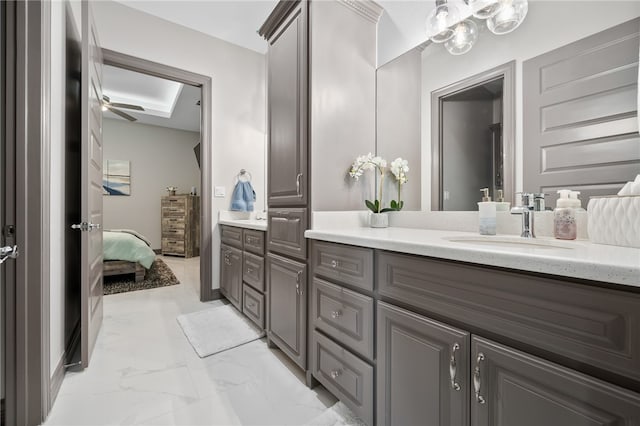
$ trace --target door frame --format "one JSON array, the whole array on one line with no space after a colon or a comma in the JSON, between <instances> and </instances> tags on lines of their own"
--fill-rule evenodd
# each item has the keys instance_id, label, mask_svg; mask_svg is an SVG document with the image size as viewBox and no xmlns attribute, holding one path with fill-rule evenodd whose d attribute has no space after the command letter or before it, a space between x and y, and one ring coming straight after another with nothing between
<instances>
[{"instance_id":1,"label":"door frame","mask_svg":"<svg viewBox=\"0 0 640 426\"><path fill-rule=\"evenodd\" d=\"M211 158L212 148L212 140L211 91L212 81L211 77L199 74L103 48L102 52L104 65L109 65L153 76L171 80L201 88L201 151L200 155L201 183L200 232L200 300L204 302L220 298L219 289L211 289L212 277L212 164Z\"/></svg>"},{"instance_id":2,"label":"door frame","mask_svg":"<svg viewBox=\"0 0 640 426\"><path fill-rule=\"evenodd\" d=\"M503 192L505 201L513 203L515 195L515 119L516 115L515 106L515 95L516 61L514 60L469 77L437 90L431 92L431 211L441 210L443 205L442 182L443 178L442 161L442 110L441 106L443 98L467 89L503 77L503 102L502 106L503 122Z\"/></svg>"},{"instance_id":3,"label":"door frame","mask_svg":"<svg viewBox=\"0 0 640 426\"><path fill-rule=\"evenodd\" d=\"M6 311L6 371L11 373L6 376L6 424L39 425L49 410L49 252L49 199L48 182L50 134L49 130L50 54L49 34L50 24L50 5L47 1L35 0L27 2L5 2L7 32L6 43L7 85L5 111L5 171L6 178L5 207L5 223L15 225L15 234L5 236L3 243L17 244L20 254L18 258L3 265L8 304Z\"/></svg>"}]
</instances>

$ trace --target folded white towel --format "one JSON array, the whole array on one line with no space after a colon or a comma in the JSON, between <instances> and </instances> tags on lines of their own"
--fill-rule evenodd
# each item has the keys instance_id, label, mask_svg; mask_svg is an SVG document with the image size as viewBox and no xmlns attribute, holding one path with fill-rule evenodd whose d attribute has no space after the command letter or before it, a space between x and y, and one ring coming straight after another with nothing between
<instances>
[{"instance_id":1,"label":"folded white towel","mask_svg":"<svg viewBox=\"0 0 640 426\"><path fill-rule=\"evenodd\" d=\"M624 185L622 189L619 191L617 195L621 196L640 195L640 174L638 175L637 175L634 181L628 182Z\"/></svg>"}]
</instances>

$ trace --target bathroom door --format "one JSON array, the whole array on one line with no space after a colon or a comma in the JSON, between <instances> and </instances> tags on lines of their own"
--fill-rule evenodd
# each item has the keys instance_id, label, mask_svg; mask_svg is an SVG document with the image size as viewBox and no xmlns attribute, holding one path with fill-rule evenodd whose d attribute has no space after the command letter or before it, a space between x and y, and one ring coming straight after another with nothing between
<instances>
[{"instance_id":1,"label":"bathroom door","mask_svg":"<svg viewBox=\"0 0 640 426\"><path fill-rule=\"evenodd\" d=\"M102 53L91 8L91 2L82 2L82 96L81 115L82 137L81 157L82 165L81 202L82 222L73 226L82 233L81 243L81 368L87 368L101 327L103 315L103 266L102 229L102 155Z\"/></svg>"}]
</instances>

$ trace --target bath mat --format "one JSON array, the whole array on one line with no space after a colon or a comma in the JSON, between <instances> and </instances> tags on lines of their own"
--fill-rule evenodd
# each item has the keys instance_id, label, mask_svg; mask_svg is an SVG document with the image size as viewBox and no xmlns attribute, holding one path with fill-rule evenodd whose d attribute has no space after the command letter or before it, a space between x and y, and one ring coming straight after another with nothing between
<instances>
[{"instance_id":1,"label":"bath mat","mask_svg":"<svg viewBox=\"0 0 640 426\"><path fill-rule=\"evenodd\" d=\"M108 295L126 292L149 289L153 288L176 285L180 283L169 267L161 259L156 258L150 269L146 272L144 280L135 283L134 274L107 276L104 277L103 290L103 295Z\"/></svg>"},{"instance_id":2,"label":"bath mat","mask_svg":"<svg viewBox=\"0 0 640 426\"><path fill-rule=\"evenodd\" d=\"M338 402L328 408L318 416L304 425L306 426L366 426L366 424L359 418L342 402Z\"/></svg>"},{"instance_id":3,"label":"bath mat","mask_svg":"<svg viewBox=\"0 0 640 426\"><path fill-rule=\"evenodd\" d=\"M198 355L202 358L240 346L263 337L265 333L231 305L226 305L178 316L177 320L189 342Z\"/></svg>"}]
</instances>

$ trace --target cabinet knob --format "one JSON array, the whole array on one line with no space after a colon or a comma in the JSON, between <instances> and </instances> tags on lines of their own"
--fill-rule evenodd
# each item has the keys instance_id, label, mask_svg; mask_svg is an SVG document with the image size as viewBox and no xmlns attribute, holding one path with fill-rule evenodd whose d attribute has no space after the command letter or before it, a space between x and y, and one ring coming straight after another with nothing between
<instances>
[{"instance_id":1,"label":"cabinet knob","mask_svg":"<svg viewBox=\"0 0 640 426\"><path fill-rule=\"evenodd\" d=\"M336 319L342 316L342 312L339 310L335 311L332 311L331 313L331 317L334 319Z\"/></svg>"},{"instance_id":2,"label":"cabinet knob","mask_svg":"<svg viewBox=\"0 0 640 426\"><path fill-rule=\"evenodd\" d=\"M331 261L331 264L332 268L336 268L338 265L338 261L334 259L334 260Z\"/></svg>"},{"instance_id":3,"label":"cabinet knob","mask_svg":"<svg viewBox=\"0 0 640 426\"><path fill-rule=\"evenodd\" d=\"M339 369L335 369L330 372L330 377L333 379L337 379L342 373L343 372Z\"/></svg>"},{"instance_id":4,"label":"cabinet knob","mask_svg":"<svg viewBox=\"0 0 640 426\"><path fill-rule=\"evenodd\" d=\"M474 389L476 401L480 404L485 404L486 402L485 398L480 394L481 390L481 377L480 364L485 358L484 353L480 352L477 357L476 364L473 374L473 379Z\"/></svg>"}]
</instances>

